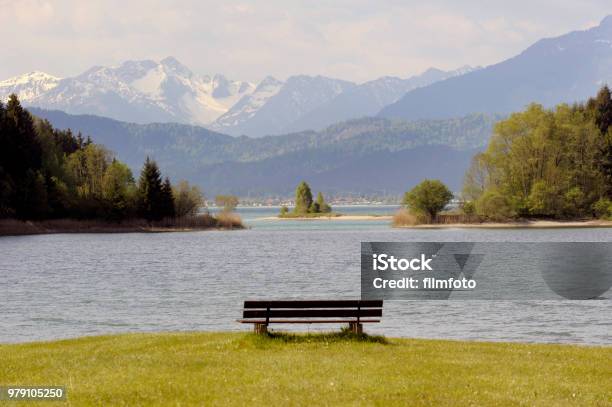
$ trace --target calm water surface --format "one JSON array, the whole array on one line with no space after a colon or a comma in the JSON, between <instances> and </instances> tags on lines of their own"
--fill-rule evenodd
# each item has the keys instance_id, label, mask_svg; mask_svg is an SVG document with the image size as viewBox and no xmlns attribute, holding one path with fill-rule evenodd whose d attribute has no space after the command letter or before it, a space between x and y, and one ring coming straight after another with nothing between
<instances>
[{"instance_id":1,"label":"calm water surface","mask_svg":"<svg viewBox=\"0 0 612 407\"><path fill-rule=\"evenodd\" d=\"M68 234L14 237L0 237L0 342L20 342L119 332L180 330L247 330L251 328L234 322L240 315L242 300L249 298L358 298L360 290L360 241L612 241L612 229L504 230L392 230L387 222L259 221L270 209L263 208L244 215L251 230L150 234ZM590 301L508 302L466 301L386 302L382 323L366 326L368 332L396 336L480 340L612 344L612 302L608 291L606 300ZM364 208L360 213L392 212L394 208ZM302 330L315 329L301 325Z\"/></svg>"}]
</instances>

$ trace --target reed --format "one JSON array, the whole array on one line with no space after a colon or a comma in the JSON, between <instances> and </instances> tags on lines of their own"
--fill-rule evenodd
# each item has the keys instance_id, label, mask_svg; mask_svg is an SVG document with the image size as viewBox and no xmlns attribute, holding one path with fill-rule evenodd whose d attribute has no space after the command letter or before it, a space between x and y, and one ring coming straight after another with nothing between
<instances>
[{"instance_id":1,"label":"reed","mask_svg":"<svg viewBox=\"0 0 612 407\"><path fill-rule=\"evenodd\" d=\"M117 233L140 232L157 232L203 230L219 228L226 229L239 229L244 227L239 215L231 213L229 214L220 214L216 217L209 214L203 214L194 216L177 218L168 218L157 221L148 221L144 219L129 219L118 222L113 222L97 219L54 219L35 221L24 221L13 219L0 219L0 236L60 233Z\"/></svg>"},{"instance_id":2,"label":"reed","mask_svg":"<svg viewBox=\"0 0 612 407\"><path fill-rule=\"evenodd\" d=\"M394 227L409 226L413 226L425 223L423 218L416 215L407 209L401 207L394 215L392 221L392 226Z\"/></svg>"}]
</instances>

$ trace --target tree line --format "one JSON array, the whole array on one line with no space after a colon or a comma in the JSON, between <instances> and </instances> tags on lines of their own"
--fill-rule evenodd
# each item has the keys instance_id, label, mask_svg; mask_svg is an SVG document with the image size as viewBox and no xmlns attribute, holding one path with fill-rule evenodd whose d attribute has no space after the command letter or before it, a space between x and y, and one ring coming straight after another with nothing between
<instances>
[{"instance_id":1,"label":"tree line","mask_svg":"<svg viewBox=\"0 0 612 407\"><path fill-rule=\"evenodd\" d=\"M546 109L540 104L531 104L522 112L515 113L495 125L492 137L485 151L474 156L470 168L466 173L462 196L461 212L446 215L461 219L463 214L472 219L501 221L519 218L549 218L560 219L601 218L612 219L612 96L609 87L603 86L595 97L590 98L586 103L560 104L554 109ZM438 215L448 204L454 195L440 180L425 180L404 195L403 204L409 211L396 216L396 224L430 223L438 221Z\"/></svg>"},{"instance_id":2,"label":"tree line","mask_svg":"<svg viewBox=\"0 0 612 407\"><path fill-rule=\"evenodd\" d=\"M464 211L474 213L486 219L497 220L520 217L576 218L589 217L612 217L612 99L610 89L604 85L597 95L586 102L571 105L561 104L554 109L546 109L537 104L530 105L525 111L513 114L507 119L497 123L486 151L475 156L466 175L463 196L465 200Z\"/></svg>"},{"instance_id":3,"label":"tree line","mask_svg":"<svg viewBox=\"0 0 612 407\"><path fill-rule=\"evenodd\" d=\"M143 218L150 221L195 215L203 203L202 193L197 187L191 186L184 180L174 187L168 178L163 179L157 164L147 157L137 182L129 167L115 158L104 146L93 143L89 137L85 139L79 132L76 136L69 130L54 129L49 122L34 117L22 107L16 95L11 95L6 105L0 103L0 217L37 220L54 218L101 219L116 221L131 218Z\"/></svg>"}]
</instances>

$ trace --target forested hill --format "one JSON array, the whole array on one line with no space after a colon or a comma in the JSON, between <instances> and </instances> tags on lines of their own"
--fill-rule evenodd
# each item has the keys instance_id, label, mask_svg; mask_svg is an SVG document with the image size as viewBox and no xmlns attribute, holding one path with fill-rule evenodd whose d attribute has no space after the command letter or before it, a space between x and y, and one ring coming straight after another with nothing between
<instances>
[{"instance_id":1,"label":"forested hill","mask_svg":"<svg viewBox=\"0 0 612 407\"><path fill-rule=\"evenodd\" d=\"M297 182L303 179L319 179L323 192L362 193L401 193L409 184L409 179L429 176L423 165L432 165L438 160L444 161L436 168L436 173L453 188L458 189L472 152L485 146L491 133L492 126L501 116L476 114L454 119L419 121L410 122L378 118L365 118L337 124L319 132L306 132L260 138L232 137L195 126L168 123L160 124L132 124L90 115L70 115L62 112L30 108L33 114L47 119L58 128L70 128L92 137L95 142L103 144L134 169L138 169L146 155L154 157L173 179L185 178L200 185L208 193L230 192L241 195L289 194ZM424 148L428 151L429 159L422 163Z\"/></svg>"}]
</instances>

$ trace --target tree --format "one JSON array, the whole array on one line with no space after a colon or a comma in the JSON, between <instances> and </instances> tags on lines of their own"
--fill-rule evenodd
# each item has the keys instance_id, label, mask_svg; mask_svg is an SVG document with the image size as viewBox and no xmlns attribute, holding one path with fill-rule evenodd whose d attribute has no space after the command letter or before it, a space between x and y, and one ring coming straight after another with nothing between
<instances>
[{"instance_id":1,"label":"tree","mask_svg":"<svg viewBox=\"0 0 612 407\"><path fill-rule=\"evenodd\" d=\"M453 196L452 192L439 180L430 180L426 179L409 191L405 193L403 202L411 211L428 216L431 221L435 220L438 213L449 203Z\"/></svg>"},{"instance_id":2,"label":"tree","mask_svg":"<svg viewBox=\"0 0 612 407\"><path fill-rule=\"evenodd\" d=\"M44 175L41 171L41 148L30 113L22 107L16 95L12 93L9 97L7 105L0 107L0 163L2 179L0 181L6 188L0 195L3 201L0 205L4 213L12 214L22 219L44 217L48 212L46 197L46 187Z\"/></svg>"},{"instance_id":3,"label":"tree","mask_svg":"<svg viewBox=\"0 0 612 407\"><path fill-rule=\"evenodd\" d=\"M235 209L239 202L238 197L233 195L216 195L215 198L215 203L217 207L222 207L224 212L231 212Z\"/></svg>"},{"instance_id":4,"label":"tree","mask_svg":"<svg viewBox=\"0 0 612 407\"><path fill-rule=\"evenodd\" d=\"M296 189L295 198L295 207L294 212L297 214L304 214L308 213L311 206L313 202L312 194L311 190L309 186L306 182L302 181Z\"/></svg>"},{"instance_id":5,"label":"tree","mask_svg":"<svg viewBox=\"0 0 612 407\"><path fill-rule=\"evenodd\" d=\"M612 98L611 91L607 85L601 88L598 93L594 100L595 118L595 122L603 136L608 132L609 127L612 126Z\"/></svg>"},{"instance_id":6,"label":"tree","mask_svg":"<svg viewBox=\"0 0 612 407\"><path fill-rule=\"evenodd\" d=\"M66 170L70 175L72 185L75 189L78 196L85 200L98 200L102 199L102 189L103 179L108 167L112 162L112 156L110 152L102 146L94 144L89 144L84 148L78 150L69 156L66 165Z\"/></svg>"},{"instance_id":7,"label":"tree","mask_svg":"<svg viewBox=\"0 0 612 407\"><path fill-rule=\"evenodd\" d=\"M600 149L601 155L600 159L607 186L606 193L608 199L612 199L612 110L612 97L611 92L608 86L603 86L594 99L589 100L588 104L595 113L595 122L600 131L601 143Z\"/></svg>"},{"instance_id":8,"label":"tree","mask_svg":"<svg viewBox=\"0 0 612 407\"><path fill-rule=\"evenodd\" d=\"M124 164L114 159L106 170L103 177L102 184L102 196L106 203L107 207L107 218L114 220L120 220L132 215L133 209L133 199L135 191L135 183L130 169Z\"/></svg>"},{"instance_id":9,"label":"tree","mask_svg":"<svg viewBox=\"0 0 612 407\"><path fill-rule=\"evenodd\" d=\"M523 111L516 113L497 123L486 151L475 156L471 167L466 174L463 195L464 199L474 202L479 215L489 218L495 217L502 218L524 216L536 216L572 218L595 214L594 204L603 198L609 199L612 195L612 101L609 88L603 87L595 98L591 98L586 104L560 104L554 109L546 109L540 105L532 104Z\"/></svg>"},{"instance_id":10,"label":"tree","mask_svg":"<svg viewBox=\"0 0 612 407\"><path fill-rule=\"evenodd\" d=\"M172 186L168 177L166 177L161 187L160 194L160 216L163 218L171 218L175 217L175 213L174 198L173 193Z\"/></svg>"},{"instance_id":11,"label":"tree","mask_svg":"<svg viewBox=\"0 0 612 407\"><path fill-rule=\"evenodd\" d=\"M187 181L183 180L173 189L174 196L175 212L176 216L180 218L188 216L195 216L203 205L204 199L201 190L196 186L190 186Z\"/></svg>"},{"instance_id":12,"label":"tree","mask_svg":"<svg viewBox=\"0 0 612 407\"><path fill-rule=\"evenodd\" d=\"M321 213L330 213L332 209L331 208L326 202L321 192L318 192L316 202L318 206L318 211Z\"/></svg>"},{"instance_id":13,"label":"tree","mask_svg":"<svg viewBox=\"0 0 612 407\"><path fill-rule=\"evenodd\" d=\"M147 157L140 175L138 190L139 202L138 206L140 216L150 221L153 220L161 220L164 214L161 203L161 193L162 185L160 172L156 162Z\"/></svg>"},{"instance_id":14,"label":"tree","mask_svg":"<svg viewBox=\"0 0 612 407\"><path fill-rule=\"evenodd\" d=\"M28 169L26 175L24 183L21 187L21 193L18 198L17 211L17 216L22 219L44 219L48 213L47 190L44 177L41 172Z\"/></svg>"}]
</instances>

